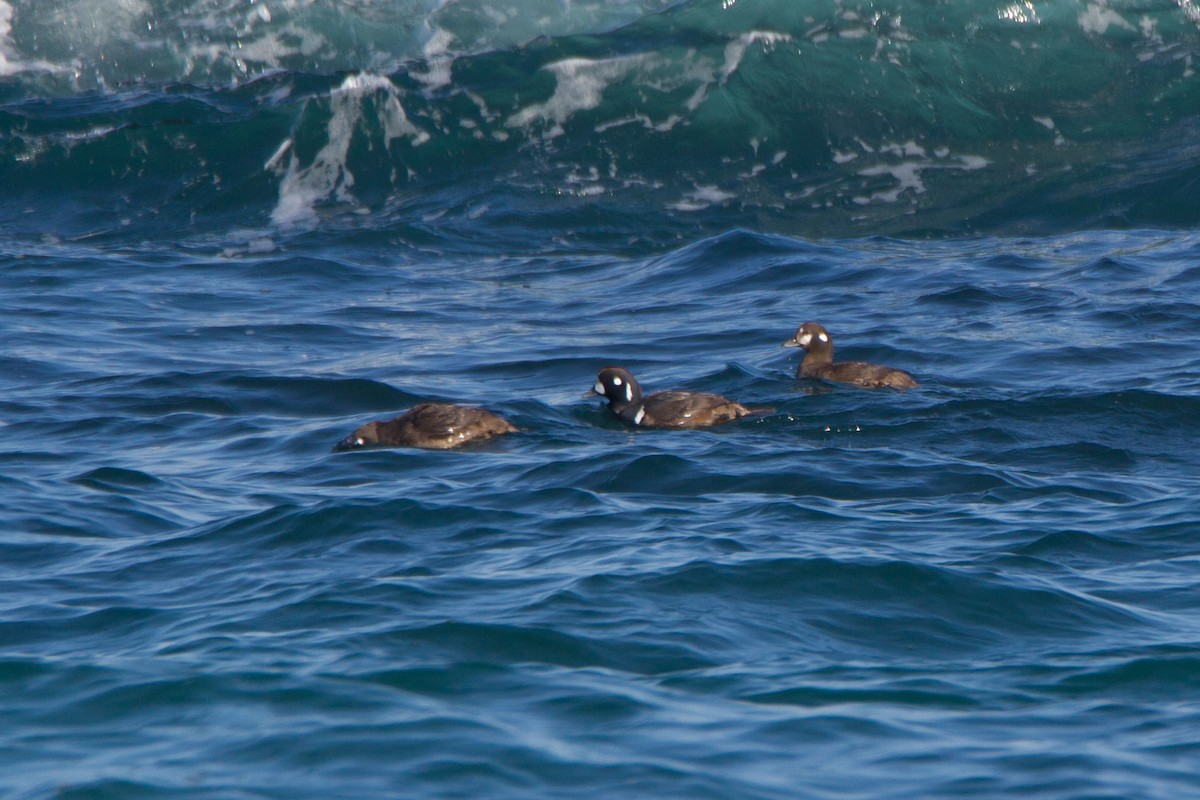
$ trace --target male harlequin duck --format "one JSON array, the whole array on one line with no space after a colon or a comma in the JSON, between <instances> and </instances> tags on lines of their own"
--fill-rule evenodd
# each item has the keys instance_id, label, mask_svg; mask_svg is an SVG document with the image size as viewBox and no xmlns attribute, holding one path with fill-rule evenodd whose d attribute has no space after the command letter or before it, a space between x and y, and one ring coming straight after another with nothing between
<instances>
[{"instance_id":1,"label":"male harlequin duck","mask_svg":"<svg viewBox=\"0 0 1200 800\"><path fill-rule=\"evenodd\" d=\"M400 416L390 420L366 423L336 445L335 451L384 446L401 446L434 449L448 449L473 441L486 439L492 436L514 432L518 430L506 420L484 409L440 403L426 403L415 406Z\"/></svg>"},{"instance_id":2,"label":"male harlequin duck","mask_svg":"<svg viewBox=\"0 0 1200 800\"><path fill-rule=\"evenodd\" d=\"M595 387L584 396L600 395L607 399L609 409L626 424L642 427L678 428L704 427L728 422L750 414L761 413L766 409L754 410L715 394L680 391L662 391L644 397L638 382L630 372L620 367L608 367L599 371Z\"/></svg>"},{"instance_id":3,"label":"male harlequin duck","mask_svg":"<svg viewBox=\"0 0 1200 800\"><path fill-rule=\"evenodd\" d=\"M833 358L833 342L828 332L820 323L806 322L798 329L793 337L783 343L782 347L803 347L806 353L796 373L797 377L816 378L870 388L886 387L899 388L910 388L918 386L917 381L907 372L889 367L861 362L848 362L834 363Z\"/></svg>"}]
</instances>

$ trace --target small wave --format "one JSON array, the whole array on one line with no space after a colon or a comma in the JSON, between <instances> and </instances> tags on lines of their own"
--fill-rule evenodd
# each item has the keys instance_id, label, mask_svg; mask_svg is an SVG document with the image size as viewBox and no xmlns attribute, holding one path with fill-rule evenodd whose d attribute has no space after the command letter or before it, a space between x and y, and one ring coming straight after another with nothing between
<instances>
[{"instance_id":1,"label":"small wave","mask_svg":"<svg viewBox=\"0 0 1200 800\"><path fill-rule=\"evenodd\" d=\"M984 572L917 565L904 562L848 562L818 558L810 559L782 559L725 564L699 563L686 565L670 574L646 577L646 584L638 589L693 596L693 602L709 602L700 597L719 597L736 609L726 613L793 615L804 619L804 626L863 650L890 649L901 639L913 642L920 639L923 652L1004 651L1015 636L1030 645L1035 638L1051 650L1062 646L1064 635L1080 640L1101 640L1123 627L1144 625L1147 620L1125 608L1063 588L1020 583ZM877 621L866 625L866 616Z\"/></svg>"},{"instance_id":2,"label":"small wave","mask_svg":"<svg viewBox=\"0 0 1200 800\"><path fill-rule=\"evenodd\" d=\"M112 491L122 493L129 490L153 488L162 485L162 481L152 475L140 471L113 467L101 467L82 474L72 479L76 483L102 491Z\"/></svg>"}]
</instances>

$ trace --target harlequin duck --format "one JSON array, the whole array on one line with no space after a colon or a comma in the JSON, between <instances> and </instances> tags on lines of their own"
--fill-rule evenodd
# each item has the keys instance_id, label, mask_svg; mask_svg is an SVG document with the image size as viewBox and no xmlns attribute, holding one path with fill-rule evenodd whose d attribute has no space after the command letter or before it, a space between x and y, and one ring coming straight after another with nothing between
<instances>
[{"instance_id":1,"label":"harlequin duck","mask_svg":"<svg viewBox=\"0 0 1200 800\"><path fill-rule=\"evenodd\" d=\"M861 362L833 362L833 341L827 331L820 323L806 322L798 329L793 337L783 343L782 347L803 347L806 353L796 373L797 377L813 378L871 388L885 387L900 388L918 387L917 381L907 372L889 367Z\"/></svg>"},{"instance_id":2,"label":"harlequin duck","mask_svg":"<svg viewBox=\"0 0 1200 800\"><path fill-rule=\"evenodd\" d=\"M335 451L384 446L401 446L434 449L449 449L469 442L518 431L508 421L484 409L443 403L422 403L393 419L366 423L336 445Z\"/></svg>"},{"instance_id":3,"label":"harlequin duck","mask_svg":"<svg viewBox=\"0 0 1200 800\"><path fill-rule=\"evenodd\" d=\"M727 422L765 410L753 410L719 395L681 391L662 391L644 397L638 382L628 370L618 367L606 367L599 372L595 385L585 396L600 395L607 399L609 409L625 423L639 427L690 428L710 426Z\"/></svg>"}]
</instances>

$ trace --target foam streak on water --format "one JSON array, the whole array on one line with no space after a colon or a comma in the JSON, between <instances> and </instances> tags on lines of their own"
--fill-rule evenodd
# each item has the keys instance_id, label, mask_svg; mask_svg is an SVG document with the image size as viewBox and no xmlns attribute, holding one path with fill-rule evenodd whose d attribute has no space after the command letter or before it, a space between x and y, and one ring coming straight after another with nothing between
<instances>
[{"instance_id":1,"label":"foam streak on water","mask_svg":"<svg viewBox=\"0 0 1200 800\"><path fill-rule=\"evenodd\" d=\"M314 205L319 201L334 198L343 203L355 203L353 191L355 177L347 162L354 135L364 123L364 99L376 95L380 98L376 112L383 148L388 149L393 141L407 136L414 147L428 141L429 136L415 127L408 119L393 84L379 76L360 74L347 77L341 86L331 93L331 113L327 130L327 141L310 163L302 167L293 151L295 143L289 138L266 164L268 169L276 170L284 153L289 156L287 167L280 182L280 198L271 215L272 222L280 226L315 221Z\"/></svg>"}]
</instances>

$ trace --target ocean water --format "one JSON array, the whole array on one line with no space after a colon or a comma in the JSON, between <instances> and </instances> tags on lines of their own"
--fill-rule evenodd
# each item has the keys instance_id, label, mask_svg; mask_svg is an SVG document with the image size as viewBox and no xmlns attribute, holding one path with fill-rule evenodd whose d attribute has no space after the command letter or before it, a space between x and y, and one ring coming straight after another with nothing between
<instances>
[{"instance_id":1,"label":"ocean water","mask_svg":"<svg viewBox=\"0 0 1200 800\"><path fill-rule=\"evenodd\" d=\"M1193 0L1021 0L997 2L274 0L0 0L0 793L6 798L1171 798L1194 796L1200 777L1200 9ZM628 366L647 387L717 391L769 412L714 429L628 431L584 393L609 364ZM330 451L351 429L431 399L486 405L513 420L521 433L454 451ZM797 380L797 352L779 345L810 318L831 329L841 357L897 365L921 380L914 391L870 391Z\"/></svg>"}]
</instances>

